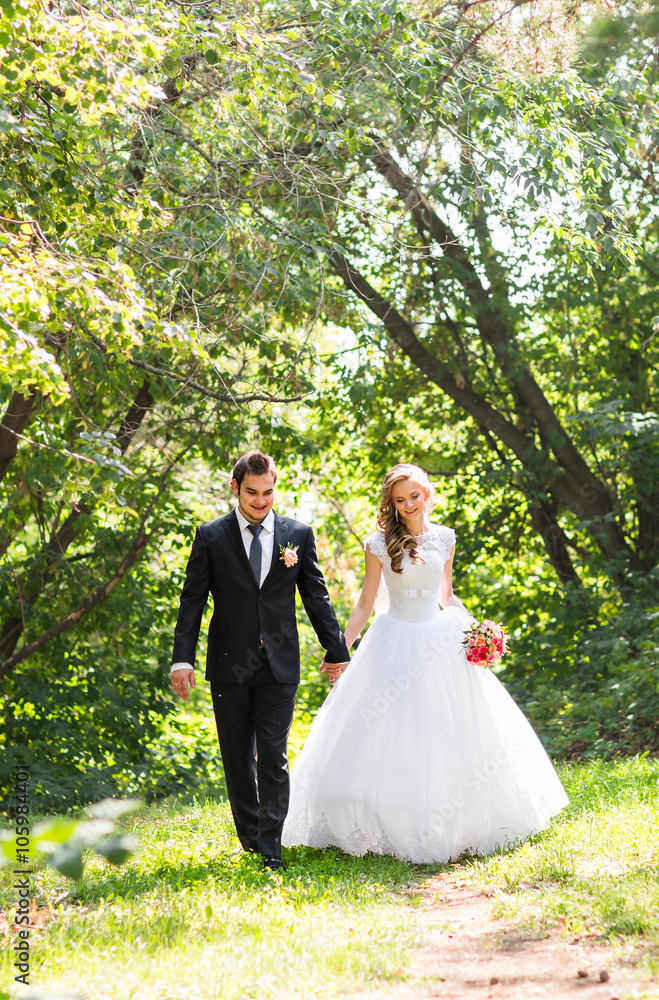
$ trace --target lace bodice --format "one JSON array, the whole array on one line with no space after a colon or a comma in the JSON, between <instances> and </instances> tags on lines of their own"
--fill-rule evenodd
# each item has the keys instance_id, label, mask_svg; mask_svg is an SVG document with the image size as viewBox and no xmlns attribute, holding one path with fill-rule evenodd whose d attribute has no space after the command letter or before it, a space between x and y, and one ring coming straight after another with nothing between
<instances>
[{"instance_id":1,"label":"lace bodice","mask_svg":"<svg viewBox=\"0 0 659 1000\"><path fill-rule=\"evenodd\" d=\"M403 557L401 574L392 571L383 533L378 531L367 538L365 545L371 553L380 559L389 596L389 614L403 621L414 622L429 620L439 615L438 589L445 564L456 537L454 529L433 524L425 534L418 537L418 548L426 563L414 563L406 552Z\"/></svg>"}]
</instances>

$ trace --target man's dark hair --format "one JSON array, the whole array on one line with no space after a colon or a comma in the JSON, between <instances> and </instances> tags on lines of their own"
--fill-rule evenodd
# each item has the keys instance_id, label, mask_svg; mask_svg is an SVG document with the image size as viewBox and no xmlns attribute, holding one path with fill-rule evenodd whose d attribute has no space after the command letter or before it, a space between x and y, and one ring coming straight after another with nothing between
<instances>
[{"instance_id":1,"label":"man's dark hair","mask_svg":"<svg viewBox=\"0 0 659 1000\"><path fill-rule=\"evenodd\" d=\"M245 476L249 474L260 476L271 472L276 482L277 476L277 471L275 462L273 458L258 450L252 450L238 459L233 468L232 475L232 479L235 480L239 490Z\"/></svg>"}]
</instances>

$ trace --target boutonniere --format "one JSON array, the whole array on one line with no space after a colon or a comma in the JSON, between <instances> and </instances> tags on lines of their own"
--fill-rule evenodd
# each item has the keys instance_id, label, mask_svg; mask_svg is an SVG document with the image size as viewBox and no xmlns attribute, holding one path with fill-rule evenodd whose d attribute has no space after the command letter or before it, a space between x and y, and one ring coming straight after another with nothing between
<instances>
[{"instance_id":1,"label":"boutonniere","mask_svg":"<svg viewBox=\"0 0 659 1000\"><path fill-rule=\"evenodd\" d=\"M299 545L292 547L281 545L279 546L280 552L280 560L284 562L285 566L289 568L295 565L298 561L298 557L297 552Z\"/></svg>"}]
</instances>

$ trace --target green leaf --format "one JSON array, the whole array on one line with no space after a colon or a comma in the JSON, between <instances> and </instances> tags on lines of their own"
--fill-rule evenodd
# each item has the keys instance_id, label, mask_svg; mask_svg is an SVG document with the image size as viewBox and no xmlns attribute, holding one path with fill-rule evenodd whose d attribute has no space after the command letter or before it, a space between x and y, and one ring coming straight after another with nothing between
<instances>
[{"instance_id":1,"label":"green leaf","mask_svg":"<svg viewBox=\"0 0 659 1000\"><path fill-rule=\"evenodd\" d=\"M96 853L104 857L111 863L115 865L122 865L135 851L137 847L137 840L131 835L123 835L111 839L102 844L98 845L95 849Z\"/></svg>"},{"instance_id":2,"label":"green leaf","mask_svg":"<svg viewBox=\"0 0 659 1000\"><path fill-rule=\"evenodd\" d=\"M179 60L168 54L164 59L162 64L165 71L170 78L176 77L181 70L181 65Z\"/></svg>"},{"instance_id":3,"label":"green leaf","mask_svg":"<svg viewBox=\"0 0 659 1000\"><path fill-rule=\"evenodd\" d=\"M84 867L81 850L64 845L49 857L49 863L64 875L77 881L82 877Z\"/></svg>"},{"instance_id":4,"label":"green leaf","mask_svg":"<svg viewBox=\"0 0 659 1000\"><path fill-rule=\"evenodd\" d=\"M114 823L110 820L98 818L80 822L70 839L70 846L87 847L94 846L102 837L106 836L114 830Z\"/></svg>"},{"instance_id":5,"label":"green leaf","mask_svg":"<svg viewBox=\"0 0 659 1000\"><path fill-rule=\"evenodd\" d=\"M143 800L138 798L116 799L106 798L91 806L87 810L92 817L99 819L116 819L129 813L138 811L143 808Z\"/></svg>"},{"instance_id":6,"label":"green leaf","mask_svg":"<svg viewBox=\"0 0 659 1000\"><path fill-rule=\"evenodd\" d=\"M49 820L36 824L32 830L32 846L37 850L43 853L52 853L61 845L70 839L81 821L63 818L53 820Z\"/></svg>"}]
</instances>

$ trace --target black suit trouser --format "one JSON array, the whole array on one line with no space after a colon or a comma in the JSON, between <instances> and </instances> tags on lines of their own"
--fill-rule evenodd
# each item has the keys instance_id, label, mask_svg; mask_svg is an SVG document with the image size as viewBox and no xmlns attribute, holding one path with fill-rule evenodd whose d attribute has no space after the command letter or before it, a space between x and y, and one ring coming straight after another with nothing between
<instances>
[{"instance_id":1,"label":"black suit trouser","mask_svg":"<svg viewBox=\"0 0 659 1000\"><path fill-rule=\"evenodd\" d=\"M288 810L290 789L287 749L287 740L293 718L297 684L283 684L275 680L267 663L245 684L211 682L211 693L228 795L238 836L243 847L266 856L280 857L282 827Z\"/></svg>"}]
</instances>

